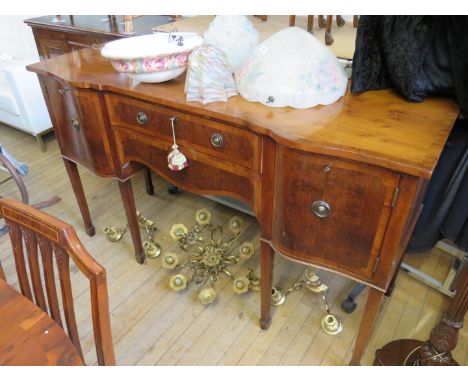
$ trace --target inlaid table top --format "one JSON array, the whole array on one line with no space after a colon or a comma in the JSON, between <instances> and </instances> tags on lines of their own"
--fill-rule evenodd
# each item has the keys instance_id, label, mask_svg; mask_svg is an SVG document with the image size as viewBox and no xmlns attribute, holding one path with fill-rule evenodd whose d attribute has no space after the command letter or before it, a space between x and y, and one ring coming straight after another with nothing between
<instances>
[{"instance_id":1,"label":"inlaid table top","mask_svg":"<svg viewBox=\"0 0 468 382\"><path fill-rule=\"evenodd\" d=\"M82 361L69 338L58 324L42 310L18 292L4 281L0 279L0 365L23 366L83 365Z\"/></svg>"}]
</instances>

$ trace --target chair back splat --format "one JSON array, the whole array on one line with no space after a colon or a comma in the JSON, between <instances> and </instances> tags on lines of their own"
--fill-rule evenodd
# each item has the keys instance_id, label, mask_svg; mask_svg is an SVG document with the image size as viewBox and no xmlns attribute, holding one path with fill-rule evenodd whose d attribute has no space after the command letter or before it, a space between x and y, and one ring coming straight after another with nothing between
<instances>
[{"instance_id":1,"label":"chair back splat","mask_svg":"<svg viewBox=\"0 0 468 382\"><path fill-rule=\"evenodd\" d=\"M72 226L21 202L10 198L0 199L0 217L4 218L9 230L17 274L21 293L50 315L61 327L65 321L67 334L83 359L83 355L76 321L70 275L70 258L89 281L90 286L92 319L97 357L99 365L115 365L115 358L112 340L109 309L106 275L105 269L91 257L78 238ZM62 295L61 299L64 321L62 318L58 294ZM0 264L0 278L5 278L4 272ZM57 281L60 286L60 293L57 289ZM54 270L54 258L56 266Z\"/></svg>"}]
</instances>

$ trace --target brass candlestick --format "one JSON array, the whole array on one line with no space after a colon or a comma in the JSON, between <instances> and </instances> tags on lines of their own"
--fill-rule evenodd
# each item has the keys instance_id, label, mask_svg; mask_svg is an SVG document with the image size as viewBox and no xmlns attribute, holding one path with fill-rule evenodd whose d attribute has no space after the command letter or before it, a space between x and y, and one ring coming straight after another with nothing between
<instances>
[{"instance_id":1,"label":"brass candlestick","mask_svg":"<svg viewBox=\"0 0 468 382\"><path fill-rule=\"evenodd\" d=\"M289 294L295 291L300 290L305 287L314 294L320 294L324 302L326 313L321 322L321 328L326 334L333 335L339 334L343 329L343 323L341 317L332 313L331 312L326 298L327 286L321 282L313 267L307 267L302 276L303 279L294 283L291 287L285 290L277 286L272 289L272 293L271 304L275 306L280 306L284 304Z\"/></svg>"},{"instance_id":2,"label":"brass candlestick","mask_svg":"<svg viewBox=\"0 0 468 382\"><path fill-rule=\"evenodd\" d=\"M159 243L154 240L154 235L157 230L156 225L154 221L147 218L141 214L141 212L137 211L137 216L140 228L144 229L148 235L147 240L143 242L143 251L146 258L150 259L154 259L159 257L162 253L162 249ZM106 235L107 240L111 242L115 242L120 241L126 232L128 227L128 224L124 227L106 226L103 231Z\"/></svg>"}]
</instances>

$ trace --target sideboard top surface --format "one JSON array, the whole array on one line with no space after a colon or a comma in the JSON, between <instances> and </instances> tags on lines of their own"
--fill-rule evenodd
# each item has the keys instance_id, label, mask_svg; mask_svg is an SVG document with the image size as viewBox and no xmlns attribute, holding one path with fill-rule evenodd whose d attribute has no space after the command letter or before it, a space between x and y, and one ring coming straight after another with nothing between
<instances>
[{"instance_id":1,"label":"sideboard top surface","mask_svg":"<svg viewBox=\"0 0 468 382\"><path fill-rule=\"evenodd\" d=\"M109 61L101 56L98 50L88 48L59 56L28 66L28 70L44 75L54 76L74 87L107 91L132 97L244 128L270 137L280 143L294 148L373 164L419 177L430 178L458 113L458 107L452 98L430 98L421 103L410 103L391 90L372 91L359 94L346 93L341 99L332 105L300 110L287 107L274 108L247 101L240 96L231 97L228 102L217 102L206 105L196 102L186 102L184 91L185 73L173 81L157 84L133 83L129 77L114 70Z\"/></svg>"},{"instance_id":2,"label":"sideboard top surface","mask_svg":"<svg viewBox=\"0 0 468 382\"><path fill-rule=\"evenodd\" d=\"M136 35L151 34L154 27L172 22L173 18L169 16L155 16L145 15L136 17L132 21L132 34L125 34L124 29L123 16L117 16L113 19L106 15L62 15L63 22L54 22L53 20L56 16L48 15L50 16L43 16L27 19L24 22L32 27L44 28L48 30L67 31L88 34L105 35L117 37L131 37Z\"/></svg>"}]
</instances>

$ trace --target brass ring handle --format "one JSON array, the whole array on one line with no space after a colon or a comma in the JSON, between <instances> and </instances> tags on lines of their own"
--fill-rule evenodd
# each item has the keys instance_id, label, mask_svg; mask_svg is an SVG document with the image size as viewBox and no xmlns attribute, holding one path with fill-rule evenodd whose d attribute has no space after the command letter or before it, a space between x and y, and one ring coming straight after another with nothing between
<instances>
[{"instance_id":1,"label":"brass ring handle","mask_svg":"<svg viewBox=\"0 0 468 382\"><path fill-rule=\"evenodd\" d=\"M211 142L214 147L222 147L224 142L223 139L222 135L218 133L213 133L211 136Z\"/></svg>"},{"instance_id":2,"label":"brass ring handle","mask_svg":"<svg viewBox=\"0 0 468 382\"><path fill-rule=\"evenodd\" d=\"M78 130L80 129L80 125L79 121L75 118L72 118L71 123L73 128L76 128L74 129Z\"/></svg>"},{"instance_id":3,"label":"brass ring handle","mask_svg":"<svg viewBox=\"0 0 468 382\"><path fill-rule=\"evenodd\" d=\"M148 118L146 114L143 112L138 112L136 118L138 123L142 125L144 125L148 122Z\"/></svg>"},{"instance_id":4,"label":"brass ring handle","mask_svg":"<svg viewBox=\"0 0 468 382\"><path fill-rule=\"evenodd\" d=\"M323 201L317 201L312 204L311 209L314 214L318 217L321 218L325 218L329 216L330 212L331 209L329 204Z\"/></svg>"}]
</instances>

